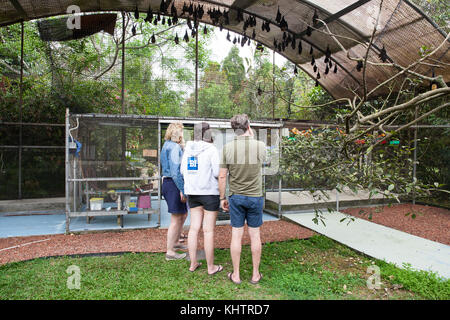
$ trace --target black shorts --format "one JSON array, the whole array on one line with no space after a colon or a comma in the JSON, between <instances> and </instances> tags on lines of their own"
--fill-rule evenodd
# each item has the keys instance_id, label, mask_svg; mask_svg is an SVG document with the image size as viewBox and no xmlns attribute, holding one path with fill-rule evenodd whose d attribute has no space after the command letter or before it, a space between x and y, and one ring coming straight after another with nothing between
<instances>
[{"instance_id":1,"label":"black shorts","mask_svg":"<svg viewBox=\"0 0 450 320\"><path fill-rule=\"evenodd\" d=\"M193 208L201 206L205 209L203 210L212 211L219 211L220 205L220 199L219 195L189 195L187 196L188 200L188 204L190 208Z\"/></svg>"}]
</instances>

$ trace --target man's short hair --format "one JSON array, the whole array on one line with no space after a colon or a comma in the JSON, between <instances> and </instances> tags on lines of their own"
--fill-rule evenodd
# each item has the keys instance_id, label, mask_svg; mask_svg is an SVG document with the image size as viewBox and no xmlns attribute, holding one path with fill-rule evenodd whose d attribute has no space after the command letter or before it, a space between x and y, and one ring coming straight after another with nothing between
<instances>
[{"instance_id":1,"label":"man's short hair","mask_svg":"<svg viewBox=\"0 0 450 320\"><path fill-rule=\"evenodd\" d=\"M234 116L233 116L230 121L231 122L231 126L236 133L239 132L242 134L246 132L248 129L249 124L249 120L247 114L239 114Z\"/></svg>"}]
</instances>

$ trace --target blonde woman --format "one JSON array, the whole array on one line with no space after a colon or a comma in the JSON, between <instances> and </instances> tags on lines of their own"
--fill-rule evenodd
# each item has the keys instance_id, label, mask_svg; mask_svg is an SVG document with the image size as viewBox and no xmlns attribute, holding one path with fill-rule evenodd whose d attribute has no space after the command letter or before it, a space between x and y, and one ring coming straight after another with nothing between
<instances>
[{"instance_id":1,"label":"blonde woman","mask_svg":"<svg viewBox=\"0 0 450 320\"><path fill-rule=\"evenodd\" d=\"M178 253L174 251L177 249L188 249L183 245L179 241L183 226L187 216L186 197L184 193L184 179L180 172L180 166L183 153L182 146L184 144L183 133L183 127L182 123L171 123L168 128L164 137L165 142L161 151L161 168L163 180L162 187L162 193L167 203L169 213L171 214L171 221L168 229L167 238L167 243L166 260L176 260L186 258L186 253Z\"/></svg>"}]
</instances>

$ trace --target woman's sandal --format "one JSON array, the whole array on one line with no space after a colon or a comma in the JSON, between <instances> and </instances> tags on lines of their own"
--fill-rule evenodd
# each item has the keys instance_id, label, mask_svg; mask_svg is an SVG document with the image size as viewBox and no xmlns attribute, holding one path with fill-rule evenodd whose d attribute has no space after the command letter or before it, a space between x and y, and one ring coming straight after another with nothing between
<instances>
[{"instance_id":1,"label":"woman's sandal","mask_svg":"<svg viewBox=\"0 0 450 320\"><path fill-rule=\"evenodd\" d=\"M208 273L209 275L213 275L217 273L222 271L223 270L223 266L222 265L218 265L218 267L216 271L212 273Z\"/></svg>"},{"instance_id":2,"label":"woman's sandal","mask_svg":"<svg viewBox=\"0 0 450 320\"><path fill-rule=\"evenodd\" d=\"M233 282L233 283L237 285L242 283L240 282L242 281L236 282L232 279L232 277L233 273L228 273L227 277L228 277L229 280Z\"/></svg>"},{"instance_id":3,"label":"woman's sandal","mask_svg":"<svg viewBox=\"0 0 450 320\"><path fill-rule=\"evenodd\" d=\"M260 272L259 274L260 276L259 280L255 281L251 280L249 281L250 283L255 285L259 283L263 276Z\"/></svg>"},{"instance_id":4,"label":"woman's sandal","mask_svg":"<svg viewBox=\"0 0 450 320\"><path fill-rule=\"evenodd\" d=\"M187 238L187 236L186 235L182 233L180 236L179 241L180 243L185 242L185 241Z\"/></svg>"},{"instance_id":5,"label":"woman's sandal","mask_svg":"<svg viewBox=\"0 0 450 320\"><path fill-rule=\"evenodd\" d=\"M200 263L198 263L194 269L195 270L190 270L190 267L189 270L190 272L194 272L202 265L201 261Z\"/></svg>"}]
</instances>

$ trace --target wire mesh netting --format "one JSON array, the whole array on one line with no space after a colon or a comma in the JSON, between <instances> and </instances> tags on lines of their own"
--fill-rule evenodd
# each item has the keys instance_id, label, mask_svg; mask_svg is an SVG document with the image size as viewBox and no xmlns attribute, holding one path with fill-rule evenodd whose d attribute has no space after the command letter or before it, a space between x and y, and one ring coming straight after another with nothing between
<instances>
[{"instance_id":1,"label":"wire mesh netting","mask_svg":"<svg viewBox=\"0 0 450 320\"><path fill-rule=\"evenodd\" d=\"M223 146L235 137L235 133L230 127L229 122L216 119L166 118L132 115L76 114L70 116L70 128L69 141L74 141L76 145L69 145L70 149L68 172L68 198L71 210L75 212L84 211L89 207L89 197L99 197L112 206L117 199L117 194L123 193L128 194L140 193L144 188L148 188L153 196L159 195L158 189L159 173L159 149L164 143L165 131L171 122L180 122L184 124L184 139L185 143L192 140L194 136L194 124L203 121L210 123L214 146L221 152ZM268 176L276 175L278 171L279 153L279 130L280 124L274 123L267 124L254 122L255 137L266 143L269 156L264 166L264 174Z\"/></svg>"},{"instance_id":2,"label":"wire mesh netting","mask_svg":"<svg viewBox=\"0 0 450 320\"><path fill-rule=\"evenodd\" d=\"M295 106L310 102L303 99L302 94L314 85L318 70L322 76L319 82L336 99L360 91L363 73L357 71L356 62L348 59L346 52L332 40L325 27L314 25L313 18L326 21L330 31L338 37L343 47L355 56L364 56L365 50L364 44L370 38L380 1L305 1L251 2L246 8L242 8L243 20L238 19L238 10L231 9L232 1L192 1L203 6L205 13L197 30L200 44L197 59L195 49L195 35L189 26L188 13L183 13L184 1L173 1L180 20L174 25L172 10L161 13L161 1L125 1L77 1L81 12L102 12L116 17L113 28L108 29L104 20L94 20L95 30L108 30L77 40L56 42L44 37L37 24L59 25L63 28L68 16L25 22L25 38L23 122L62 124L66 107L74 113L121 113L123 108L126 113L133 114L212 117L229 119L234 113L245 112L253 119L288 118L295 115ZM407 1L399 0L384 0L379 25L369 59L379 61L379 48L385 47L390 60L405 66L419 58L421 49L431 50L444 40L442 32ZM1 64L1 122L19 122L20 42L20 25L10 25L23 19L28 20L66 14L71 1L0 1L0 25L9 26L2 29L2 36L9 44L1 53L7 65ZM35 168L48 173L50 164L59 163L65 158L62 149L64 142L63 127L6 125L0 127L0 145L8 147L1 149L3 172L9 172L1 177L16 181L24 161L35 160ZM126 145L127 153L124 160L122 141L129 141L140 132L152 136L152 132L137 128L125 130L125 139L121 138L123 129L107 129L95 123L96 136L107 137L112 145L102 147L101 151L94 150L84 166L98 176L121 174L132 176L140 171L126 159L135 152ZM48 187L48 194L37 192L35 180L49 187L52 180L63 181L64 171L60 169L49 174L36 175L32 170L22 174L23 195L31 196L63 196L64 189ZM366 82L372 88L393 74L392 68L368 66ZM444 63L444 67L436 69L448 82L449 72L448 42L436 54L436 58ZM209 10L219 10L224 14L229 11L230 24L214 22ZM122 14L115 11L128 11L124 19L126 26L126 51L122 60ZM294 64L304 69L314 80L304 77L294 82ZM19 183L13 182L1 196L14 199ZM315 116L334 120L335 113L317 112ZM285 31L276 17L278 10L289 26ZM276 53L266 50L262 53L256 47L257 42L274 49ZM22 163L18 166L19 156L18 146L20 138L22 146L36 146L22 149ZM431 75L431 67L424 64L415 70ZM250 16L256 17L256 26L244 28ZM198 62L198 95L195 94L195 67ZM285 64L273 64L273 55L277 61L288 58ZM239 53L250 49L249 61ZM224 51L219 58L212 58L211 52ZM125 68L123 78L124 88L122 105L122 61ZM231 36L225 51L224 40L229 32ZM153 19L146 21L150 7L153 11ZM262 30L263 22L270 24L270 31ZM102 167L101 161L112 161L108 168ZM331 61L325 62L328 47L331 53ZM288 46L284 37L290 37L292 42ZM311 57L315 57L316 65L310 65ZM309 27L314 28L310 35L306 34ZM251 38L254 30L254 41L243 42ZM73 34L59 39L75 38ZM136 6L141 18L136 18ZM338 73L330 71L336 66ZM304 49L299 53L300 43Z\"/></svg>"},{"instance_id":3,"label":"wire mesh netting","mask_svg":"<svg viewBox=\"0 0 450 320\"><path fill-rule=\"evenodd\" d=\"M241 6L230 1L192 1L187 4L184 0L169 3L153 0L151 1L104 1L100 2L78 1L77 4L81 12L119 10L145 12L161 12L172 17L175 9L178 17L188 18L190 4L201 5L205 13L199 20L209 24L221 25L227 29L250 37L251 30L255 30L255 40L270 48L275 48L274 39L280 43L286 33L304 41L305 47L312 47L314 51L313 55L316 60L326 55L327 47L331 50L332 65L337 64L340 72L320 78L320 82L336 99L352 95L351 89L362 90L362 74L354 71L356 63L348 58L343 48L360 57L364 55L364 48L359 43L368 41L378 19L377 30L375 34L373 52L378 55L384 44L389 59L402 66L407 66L417 59L421 47L436 48L444 39L445 32L434 24L419 9L406 0L348 1L331 2L327 1L302 1L284 0L273 2L251 2ZM17 22L24 18L33 19L66 13L68 7L73 4L69 1L4 1L0 2L0 26ZM280 53L291 61L299 65L313 77L318 77L309 64L310 56L307 49L300 56L297 50L284 45ZM442 73L446 81L450 80L448 46L448 42L435 55L445 64ZM368 70L369 78L374 79L373 83L369 83L369 88L391 76L395 70L388 70L379 74L372 74L372 70ZM229 12L227 18L216 19L213 13L220 9L220 15L225 12ZM343 47L338 46L332 39L331 35L339 36ZM323 75L327 63L320 62L317 66ZM429 72L430 68L422 65L419 69L424 72ZM248 17L254 17L254 22L249 28ZM326 21L329 31L324 27L321 21ZM386 93L386 89L380 88L380 93Z\"/></svg>"},{"instance_id":4,"label":"wire mesh netting","mask_svg":"<svg viewBox=\"0 0 450 320\"><path fill-rule=\"evenodd\" d=\"M79 121L79 128L72 133L74 139L81 143L80 150L76 157L72 158L78 163L79 178L149 177L158 176L158 124L157 120L135 120L103 118L97 119L81 118ZM134 182L103 182L99 181L90 183L90 187L107 189L117 184L121 184L125 187L131 187Z\"/></svg>"}]
</instances>

